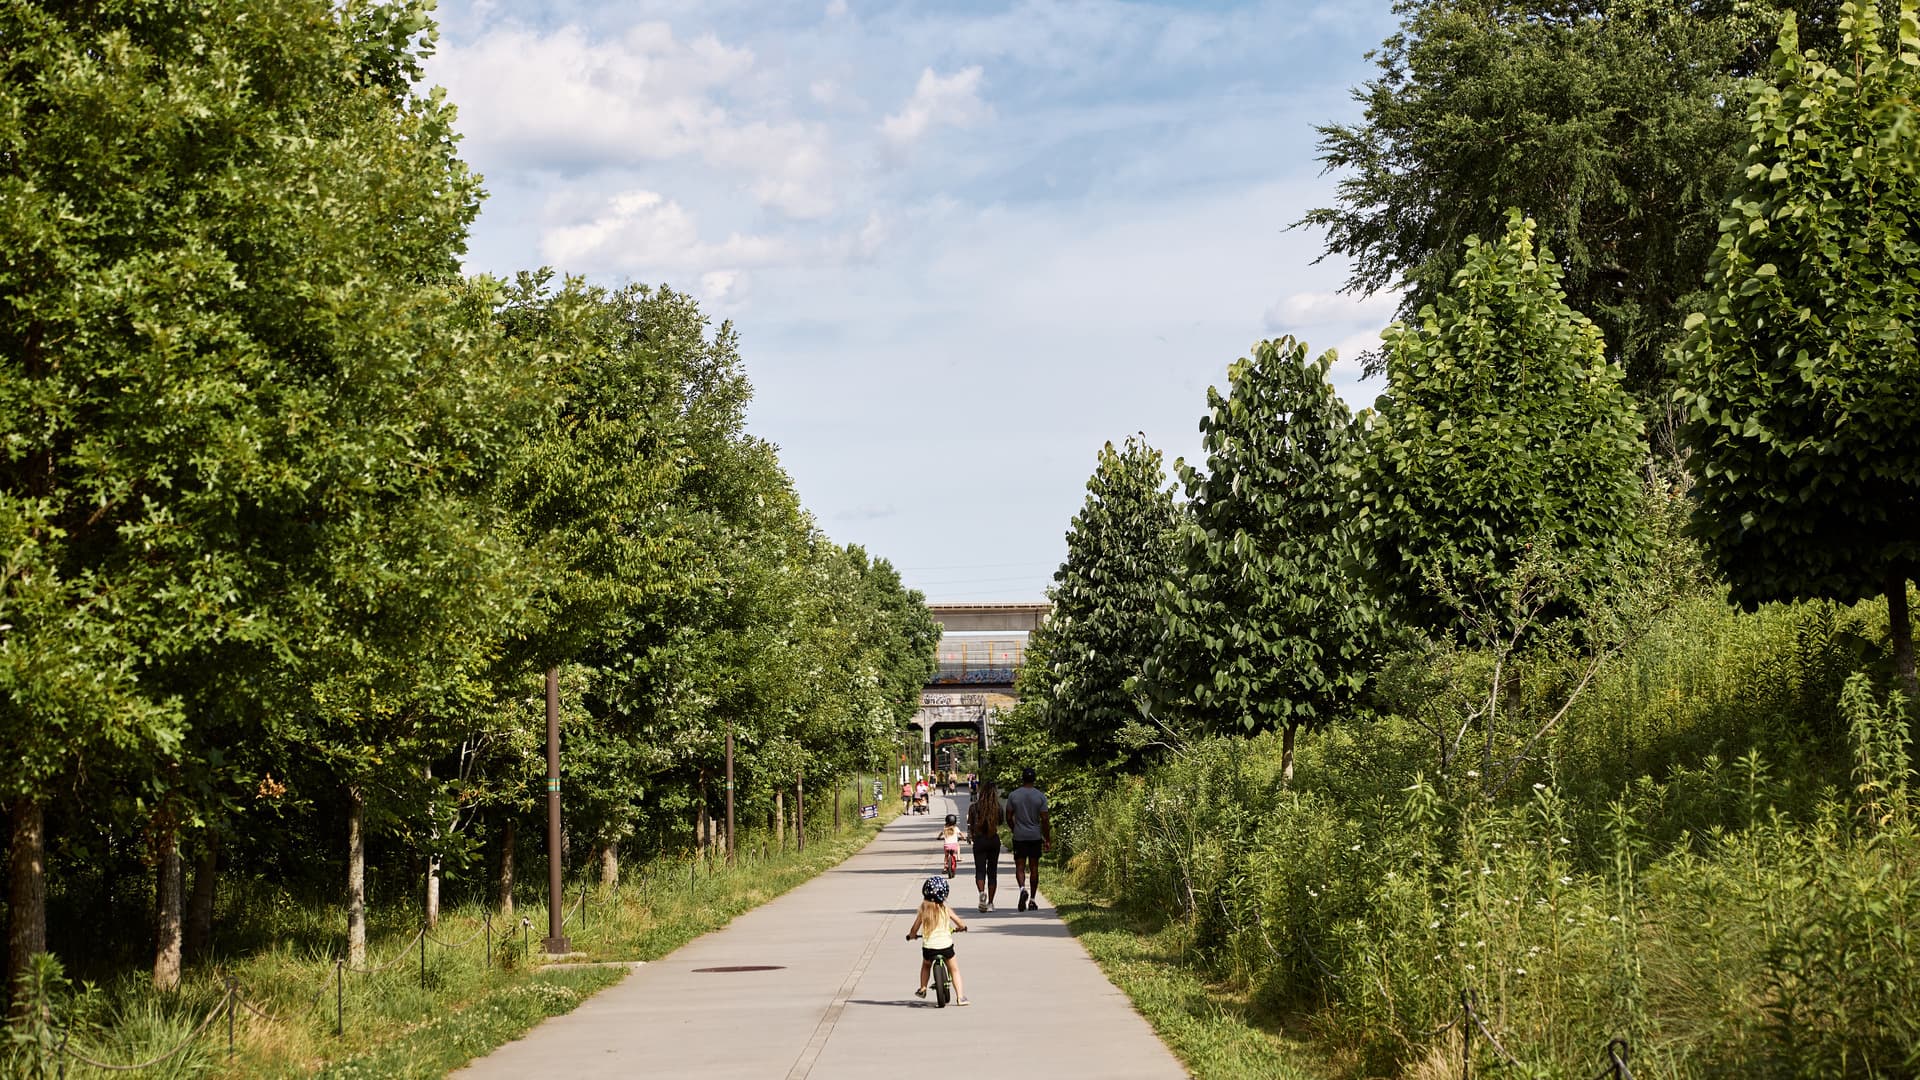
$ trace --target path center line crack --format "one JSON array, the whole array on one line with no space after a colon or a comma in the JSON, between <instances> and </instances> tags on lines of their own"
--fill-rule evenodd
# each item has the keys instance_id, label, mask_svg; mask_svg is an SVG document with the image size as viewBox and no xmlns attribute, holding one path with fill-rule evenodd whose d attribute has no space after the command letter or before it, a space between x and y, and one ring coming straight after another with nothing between
<instances>
[{"instance_id":1,"label":"path center line crack","mask_svg":"<svg viewBox=\"0 0 1920 1080\"><path fill-rule=\"evenodd\" d=\"M887 915L872 936L830 1005L824 1012L811 1037L787 1075L787 1080L806 1080L824 1049L849 999L868 968L880 945L899 915ZM896 906L905 901L909 892L918 884L919 878L909 880L896 899Z\"/></svg>"}]
</instances>

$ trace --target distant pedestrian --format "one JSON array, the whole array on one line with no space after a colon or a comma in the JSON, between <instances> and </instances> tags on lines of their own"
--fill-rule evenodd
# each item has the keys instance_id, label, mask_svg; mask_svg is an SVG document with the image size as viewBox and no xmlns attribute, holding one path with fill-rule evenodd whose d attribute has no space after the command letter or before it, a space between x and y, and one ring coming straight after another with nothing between
<instances>
[{"instance_id":1,"label":"distant pedestrian","mask_svg":"<svg viewBox=\"0 0 1920 1080\"><path fill-rule=\"evenodd\" d=\"M969 806L967 821L967 837L972 845L980 912L991 911L997 891L997 865L1001 850L1000 826L1004 820L994 784L990 781L981 786L979 796Z\"/></svg>"},{"instance_id":2,"label":"distant pedestrian","mask_svg":"<svg viewBox=\"0 0 1920 1080\"><path fill-rule=\"evenodd\" d=\"M1015 877L1020 889L1018 910L1039 909L1039 869L1042 852L1051 850L1051 825L1047 796L1035 786L1036 772L1031 766L1022 772L1022 785L1006 797L1003 804L1007 821L1012 831Z\"/></svg>"}]
</instances>

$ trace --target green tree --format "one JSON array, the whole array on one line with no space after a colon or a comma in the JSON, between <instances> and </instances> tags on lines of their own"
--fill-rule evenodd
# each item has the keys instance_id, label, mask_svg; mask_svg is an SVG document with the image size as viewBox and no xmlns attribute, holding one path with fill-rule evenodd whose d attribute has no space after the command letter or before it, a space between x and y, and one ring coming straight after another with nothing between
<instances>
[{"instance_id":1,"label":"green tree","mask_svg":"<svg viewBox=\"0 0 1920 1080\"><path fill-rule=\"evenodd\" d=\"M1388 385L1367 425L1357 476L1370 555L1367 576L1398 617L1425 630L1456 632L1462 606L1500 616L1512 607L1522 557L1537 547L1576 571L1573 590L1587 593L1635 549L1642 428L1616 368L1605 359L1598 327L1567 305L1551 254L1535 249L1533 224L1514 212L1500 241L1470 239L1452 289L1420 313L1418 325L1394 324L1384 335Z\"/></svg>"},{"instance_id":2,"label":"green tree","mask_svg":"<svg viewBox=\"0 0 1920 1080\"><path fill-rule=\"evenodd\" d=\"M1209 387L1208 412L1200 422L1206 452L1205 471L1177 463L1188 506L1176 543L1177 571L1160 582L1158 601L1164 634L1144 680L1167 709L1213 732L1283 732L1283 776L1290 781L1296 732L1324 727L1348 706L1367 681L1378 636L1376 610L1355 576L1357 553L1348 488L1340 474L1354 447L1353 418L1328 381L1333 353L1309 361L1306 344L1288 338L1261 342L1228 369L1228 393Z\"/></svg>"},{"instance_id":3,"label":"green tree","mask_svg":"<svg viewBox=\"0 0 1920 1080\"><path fill-rule=\"evenodd\" d=\"M1913 392L1920 381L1920 123L1920 29L1912 0L1905 0L1891 48L1875 7L1842 5L1843 49L1834 61L1802 53L1795 19L1785 20L1770 76L1752 83L1748 119L1751 148L1711 264L1707 310L1690 317L1676 372L1685 439L1698 480L1694 530L1742 604L1818 596L1848 602L1884 593L1898 677L1917 696L1907 582L1920 573L1920 420Z\"/></svg>"},{"instance_id":4,"label":"green tree","mask_svg":"<svg viewBox=\"0 0 1920 1080\"><path fill-rule=\"evenodd\" d=\"M7 783L18 827L60 775L87 766L103 802L148 819L158 863L156 982L177 979L178 835L210 791L235 780L213 757L226 745L273 740L259 725L312 697L304 687L388 635L441 642L488 568L471 563L488 532L467 497L502 419L501 381L485 350L463 333L455 288L464 234L477 206L478 184L454 155L450 108L414 91L426 24L423 5L222 2L60 9L14 2L0 9L0 242L9 253L0 281L9 301L0 315L6 516L32 538L38 589L65 590L70 619L24 604L11 628L21 658L99 646L126 660L102 665L97 686L145 698L144 704L48 725L58 702L10 695L4 726L35 750ZM17 943L33 951L40 914L30 886L12 906ZM15 828L16 867L35 861L31 832ZM119 748L118 769L96 769L105 748ZM389 675L411 667L385 649Z\"/></svg>"},{"instance_id":5,"label":"green tree","mask_svg":"<svg viewBox=\"0 0 1920 1080\"><path fill-rule=\"evenodd\" d=\"M1762 61L1777 5L1647 0L1400 0L1401 29L1372 54L1380 74L1353 92L1365 111L1360 122L1320 126L1321 162L1342 174L1335 205L1313 210L1301 222L1327 231L1326 251L1352 260L1347 289L1363 293L1404 286L1401 314L1410 320L1449 289L1469 237L1500 233L1508 208L1518 206L1537 221L1545 243L1563 255L1568 303L1593 317L1632 386L1646 394L1664 378L1663 350L1676 336L1714 239L1726 178L1738 160L1742 132L1735 107L1738 76Z\"/></svg>"},{"instance_id":6,"label":"green tree","mask_svg":"<svg viewBox=\"0 0 1920 1080\"><path fill-rule=\"evenodd\" d=\"M1158 637L1160 624L1154 603L1174 568L1173 534L1181 518L1164 474L1161 454L1138 438L1129 438L1119 450L1108 442L1100 452L1084 505L1067 530L1067 557L1053 577L1047 695L1041 714L1070 762L1106 771L1136 768L1160 736L1145 726L1135 683Z\"/></svg>"}]
</instances>

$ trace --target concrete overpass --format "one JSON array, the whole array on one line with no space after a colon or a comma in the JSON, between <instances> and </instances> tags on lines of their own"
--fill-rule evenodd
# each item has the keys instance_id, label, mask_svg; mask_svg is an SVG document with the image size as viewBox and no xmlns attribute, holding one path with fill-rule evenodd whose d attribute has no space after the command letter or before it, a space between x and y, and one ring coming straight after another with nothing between
<instances>
[{"instance_id":1,"label":"concrete overpass","mask_svg":"<svg viewBox=\"0 0 1920 1080\"><path fill-rule=\"evenodd\" d=\"M1014 684L1023 661L1027 636L1043 623L1051 608L1047 603L1006 603L929 604L929 608L943 631L936 670L921 696L921 707L912 722L919 730L926 753L920 767L929 768L934 747L942 739L970 739L977 754L989 748L994 717L1015 705Z\"/></svg>"}]
</instances>

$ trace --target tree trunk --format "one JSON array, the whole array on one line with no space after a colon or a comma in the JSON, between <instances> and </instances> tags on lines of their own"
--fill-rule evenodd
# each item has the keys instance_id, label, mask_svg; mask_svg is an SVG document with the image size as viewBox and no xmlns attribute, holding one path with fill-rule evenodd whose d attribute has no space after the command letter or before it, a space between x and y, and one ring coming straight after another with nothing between
<instances>
[{"instance_id":1,"label":"tree trunk","mask_svg":"<svg viewBox=\"0 0 1920 1080\"><path fill-rule=\"evenodd\" d=\"M514 868L515 846L515 821L510 816L505 822L501 837L497 905L502 917L511 917L514 911Z\"/></svg>"},{"instance_id":2,"label":"tree trunk","mask_svg":"<svg viewBox=\"0 0 1920 1080\"><path fill-rule=\"evenodd\" d=\"M208 831L203 840L196 857L192 890L187 903L184 948L184 954L188 959L197 961L206 955L211 948L212 926L216 896L219 842L217 834Z\"/></svg>"},{"instance_id":3,"label":"tree trunk","mask_svg":"<svg viewBox=\"0 0 1920 1080\"><path fill-rule=\"evenodd\" d=\"M1907 580L1904 571L1896 571L1891 577L1887 587L1890 632L1896 681L1907 697L1910 717L1916 704L1920 704L1920 676L1916 675L1915 653L1907 592Z\"/></svg>"},{"instance_id":4,"label":"tree trunk","mask_svg":"<svg viewBox=\"0 0 1920 1080\"><path fill-rule=\"evenodd\" d=\"M47 950L44 854L44 805L33 798L21 797L11 807L11 835L9 869L9 922L7 980L0 994L10 1000L16 986L37 955Z\"/></svg>"},{"instance_id":5,"label":"tree trunk","mask_svg":"<svg viewBox=\"0 0 1920 1080\"><path fill-rule=\"evenodd\" d=\"M599 856L601 884L607 888L617 888L619 881L618 842L609 842L600 849Z\"/></svg>"},{"instance_id":6,"label":"tree trunk","mask_svg":"<svg viewBox=\"0 0 1920 1080\"><path fill-rule=\"evenodd\" d=\"M363 829L364 801L360 788L351 785L348 789L348 862L347 866L348 962L350 966L364 967L366 955L366 871Z\"/></svg>"},{"instance_id":7,"label":"tree trunk","mask_svg":"<svg viewBox=\"0 0 1920 1080\"><path fill-rule=\"evenodd\" d=\"M171 992L178 989L181 977L182 949L182 861L180 855L177 826L170 811L163 814L156 871L155 928L155 952L153 968L153 986L156 991Z\"/></svg>"},{"instance_id":8,"label":"tree trunk","mask_svg":"<svg viewBox=\"0 0 1920 1080\"><path fill-rule=\"evenodd\" d=\"M1284 788L1290 788L1293 778L1293 764L1295 741L1298 728L1298 724L1288 724L1285 728L1283 734L1282 757L1282 779Z\"/></svg>"}]
</instances>

